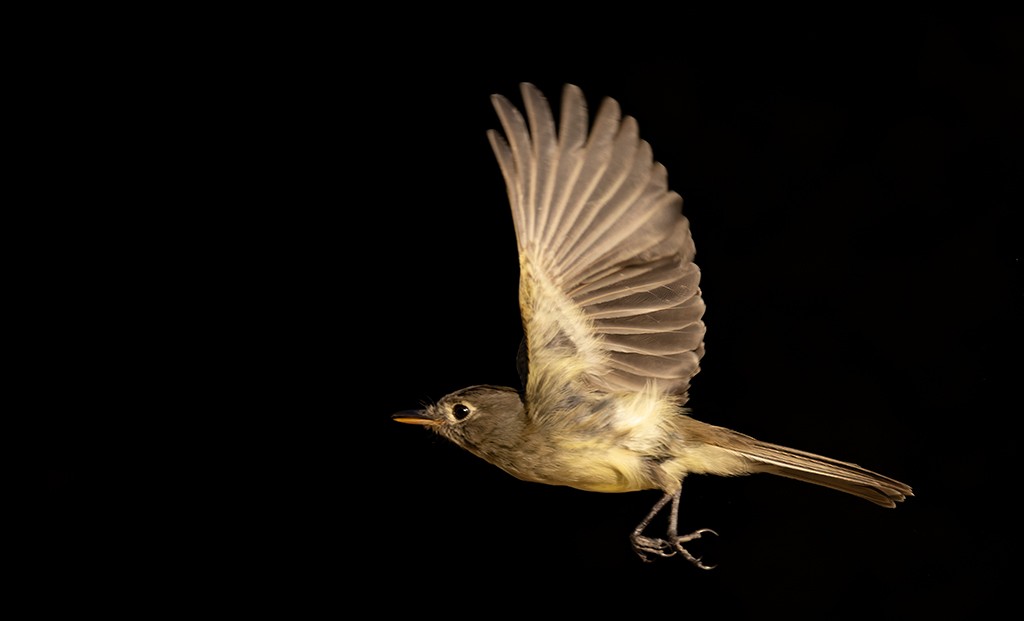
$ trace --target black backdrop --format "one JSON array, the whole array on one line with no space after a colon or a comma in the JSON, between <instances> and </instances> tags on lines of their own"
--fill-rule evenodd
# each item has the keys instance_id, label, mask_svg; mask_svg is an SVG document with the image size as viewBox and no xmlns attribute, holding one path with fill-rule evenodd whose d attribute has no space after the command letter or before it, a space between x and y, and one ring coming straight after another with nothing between
<instances>
[{"instance_id":1,"label":"black backdrop","mask_svg":"<svg viewBox=\"0 0 1024 621\"><path fill-rule=\"evenodd\" d=\"M348 47L329 36L212 37L208 55L180 46L138 65L116 49L98 73L67 59L56 88L76 105L53 103L54 139L72 154L60 166L69 209L38 224L52 303L40 303L48 353L30 375L42 380L34 412L46 420L44 572L48 604L138 604L156 610L205 602L287 613L370 602L375 612L479 613L482 600L494 611L616 609L631 604L639 614L770 613L833 617L881 611L968 614L1010 596L1015 518L1013 487L1020 380L1020 29L1013 22L988 21L835 27L686 27L673 49L622 58L603 45L521 62L494 56L480 40L444 53L432 45ZM691 476L684 488L681 529L712 528L721 535L692 544L716 569L705 573L676 558L645 565L632 553L627 536L659 494L602 495L520 482L421 429L395 424L388 415L476 383L515 384L519 327L515 241L503 183L484 133L498 125L488 98L497 91L519 103L518 82L535 82L555 102L566 81L581 86L592 108L611 95L632 115L685 202L703 275L707 351L689 401L696 417L767 440L855 462L913 485L916 496L892 511L824 489L763 475L736 479Z\"/></svg>"}]
</instances>

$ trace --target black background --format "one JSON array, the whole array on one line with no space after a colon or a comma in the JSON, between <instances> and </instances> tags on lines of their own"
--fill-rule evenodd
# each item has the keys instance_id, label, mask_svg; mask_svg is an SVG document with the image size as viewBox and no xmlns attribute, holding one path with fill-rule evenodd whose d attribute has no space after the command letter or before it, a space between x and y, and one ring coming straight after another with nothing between
<instances>
[{"instance_id":1,"label":"black background","mask_svg":"<svg viewBox=\"0 0 1024 621\"><path fill-rule=\"evenodd\" d=\"M206 34L201 54L181 39L136 59L134 46L110 46L84 60L61 56L45 102L48 171L33 233L44 275L29 313L42 320L27 377L36 393L32 413L45 420L42 580L48 604L179 607L297 611L370 603L376 613L578 612L634 607L635 613L852 616L879 612L973 614L1012 596L1017 520L1014 475L1018 455L1020 318L1021 31L1019 22L996 19L803 26L693 24L682 27L673 46L625 56L603 37L522 61L492 52L515 44L502 39L427 37L352 47L300 28L248 34L222 28ZM535 82L556 103L564 82L580 85L594 111L602 96L615 97L668 170L670 186L683 195L702 271L707 352L690 394L695 417L770 441L851 461L911 484L917 495L892 511L824 489L763 475L736 479L691 476L684 487L680 529L712 528L720 534L691 544L715 569L706 573L677 558L645 565L631 550L627 536L659 496L657 492L605 495L520 482L424 430L391 422L390 415L476 383L515 385L519 327L515 240L501 176L484 133L499 126L488 97L500 92L519 104L518 83Z\"/></svg>"}]
</instances>

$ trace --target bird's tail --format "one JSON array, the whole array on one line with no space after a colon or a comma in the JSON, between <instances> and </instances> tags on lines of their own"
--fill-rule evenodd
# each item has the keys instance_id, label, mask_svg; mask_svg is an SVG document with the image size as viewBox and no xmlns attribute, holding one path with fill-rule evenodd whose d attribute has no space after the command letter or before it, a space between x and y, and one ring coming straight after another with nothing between
<instances>
[{"instance_id":1,"label":"bird's tail","mask_svg":"<svg viewBox=\"0 0 1024 621\"><path fill-rule=\"evenodd\" d=\"M913 496L911 487L894 479L873 472L854 464L795 449L760 441L732 431L739 437L721 447L728 451L741 456L752 462L752 472L765 472L827 487L854 495L885 507L895 507L895 502L902 502L908 496Z\"/></svg>"}]
</instances>

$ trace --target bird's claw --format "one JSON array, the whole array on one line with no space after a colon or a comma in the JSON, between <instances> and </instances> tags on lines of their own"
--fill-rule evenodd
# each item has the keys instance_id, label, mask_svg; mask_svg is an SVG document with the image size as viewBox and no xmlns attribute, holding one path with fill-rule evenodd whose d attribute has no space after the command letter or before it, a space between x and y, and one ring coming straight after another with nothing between
<instances>
[{"instance_id":1,"label":"bird's claw","mask_svg":"<svg viewBox=\"0 0 1024 621\"><path fill-rule=\"evenodd\" d=\"M655 538L648 537L637 534L632 537L633 548L644 562L651 562L647 555L654 554L663 557L672 557L678 552L697 567L706 570L714 569L715 565L706 565L702 563L700 558L692 555L682 544L701 537L703 533L709 533L719 536L714 530L704 528L685 535L673 537L669 539Z\"/></svg>"}]
</instances>

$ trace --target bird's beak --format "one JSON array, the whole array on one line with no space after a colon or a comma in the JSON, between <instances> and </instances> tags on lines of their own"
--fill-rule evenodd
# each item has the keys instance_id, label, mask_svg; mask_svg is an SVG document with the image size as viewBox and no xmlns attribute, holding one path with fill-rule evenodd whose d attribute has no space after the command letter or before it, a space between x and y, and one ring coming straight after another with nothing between
<instances>
[{"instance_id":1,"label":"bird's beak","mask_svg":"<svg viewBox=\"0 0 1024 621\"><path fill-rule=\"evenodd\" d=\"M407 410L393 414L392 419L398 422L410 424L437 426L441 422L429 417L427 410Z\"/></svg>"}]
</instances>

